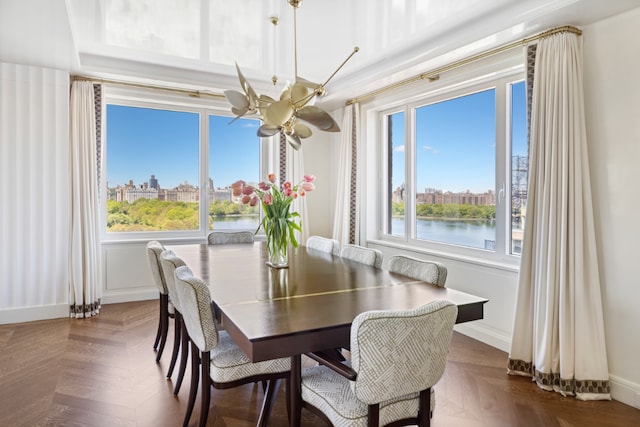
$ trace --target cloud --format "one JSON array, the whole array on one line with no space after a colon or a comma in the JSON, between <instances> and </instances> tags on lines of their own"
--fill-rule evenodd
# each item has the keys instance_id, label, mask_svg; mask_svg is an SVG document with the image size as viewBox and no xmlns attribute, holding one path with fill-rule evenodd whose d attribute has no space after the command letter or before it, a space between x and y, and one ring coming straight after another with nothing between
<instances>
[{"instance_id":1,"label":"cloud","mask_svg":"<svg viewBox=\"0 0 640 427\"><path fill-rule=\"evenodd\" d=\"M440 151L435 148L430 146L426 146L426 145L422 148L426 151L431 152L435 154L438 154L439 152Z\"/></svg>"},{"instance_id":2,"label":"cloud","mask_svg":"<svg viewBox=\"0 0 640 427\"><path fill-rule=\"evenodd\" d=\"M395 152L404 152L405 150L405 149L404 145L400 145L393 148L394 153Z\"/></svg>"}]
</instances>

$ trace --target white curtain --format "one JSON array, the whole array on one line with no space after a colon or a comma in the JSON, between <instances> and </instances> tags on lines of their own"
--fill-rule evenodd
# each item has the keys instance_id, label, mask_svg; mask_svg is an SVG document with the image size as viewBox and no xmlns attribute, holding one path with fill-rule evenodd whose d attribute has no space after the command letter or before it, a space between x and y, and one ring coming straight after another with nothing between
<instances>
[{"instance_id":1,"label":"white curtain","mask_svg":"<svg viewBox=\"0 0 640 427\"><path fill-rule=\"evenodd\" d=\"M287 173L287 179L294 184L298 183L302 181L305 173L304 168L303 148L296 150L292 148L290 144L286 143L287 157L287 165L286 169ZM302 226L302 232L296 232L296 238L299 244L306 245L306 241L309 236L309 232L306 196L297 198L293 203L293 209L300 214L300 218Z\"/></svg>"},{"instance_id":2,"label":"white curtain","mask_svg":"<svg viewBox=\"0 0 640 427\"><path fill-rule=\"evenodd\" d=\"M95 108L93 83L85 81L76 81L72 83L70 105L70 153L71 182L70 191L71 216L70 251L69 261L70 265L70 315L77 318L89 317L98 313L100 308L100 291L101 266L99 252L97 161Z\"/></svg>"},{"instance_id":3,"label":"white curtain","mask_svg":"<svg viewBox=\"0 0 640 427\"><path fill-rule=\"evenodd\" d=\"M336 191L337 195L333 226L333 238L339 241L340 245L360 243L359 228L359 204L362 198L357 190L360 183L359 175L362 168L357 168L359 147L357 135L357 126L359 122L359 104L355 103L345 107L341 132L341 140L337 187Z\"/></svg>"},{"instance_id":4,"label":"white curtain","mask_svg":"<svg viewBox=\"0 0 640 427\"><path fill-rule=\"evenodd\" d=\"M592 205L583 101L582 57L580 41L576 34L561 33L540 40L537 47L532 96L528 201L515 319L508 369L508 373L531 376L544 390L553 390L585 400L610 399L609 382Z\"/></svg>"}]
</instances>

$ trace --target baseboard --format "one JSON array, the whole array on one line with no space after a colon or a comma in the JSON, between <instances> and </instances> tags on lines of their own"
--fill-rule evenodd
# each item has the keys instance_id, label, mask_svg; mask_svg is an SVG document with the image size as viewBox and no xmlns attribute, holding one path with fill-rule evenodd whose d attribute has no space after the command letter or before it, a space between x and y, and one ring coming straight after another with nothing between
<instances>
[{"instance_id":1,"label":"baseboard","mask_svg":"<svg viewBox=\"0 0 640 427\"><path fill-rule=\"evenodd\" d=\"M69 317L69 304L58 304L56 305L26 307L0 310L0 324L6 324L21 323L35 321Z\"/></svg>"},{"instance_id":2,"label":"baseboard","mask_svg":"<svg viewBox=\"0 0 640 427\"><path fill-rule=\"evenodd\" d=\"M613 399L634 407L640 409L640 384L638 384L610 374L611 395Z\"/></svg>"},{"instance_id":3,"label":"baseboard","mask_svg":"<svg viewBox=\"0 0 640 427\"><path fill-rule=\"evenodd\" d=\"M158 299L158 290L155 288L148 287L150 288L144 288L137 290L104 291L101 300L101 304L111 304L129 302Z\"/></svg>"},{"instance_id":4,"label":"baseboard","mask_svg":"<svg viewBox=\"0 0 640 427\"><path fill-rule=\"evenodd\" d=\"M492 328L485 327L479 322L470 322L472 323L459 324L455 326L455 331L503 351L508 352L510 349L511 337L499 332Z\"/></svg>"}]
</instances>

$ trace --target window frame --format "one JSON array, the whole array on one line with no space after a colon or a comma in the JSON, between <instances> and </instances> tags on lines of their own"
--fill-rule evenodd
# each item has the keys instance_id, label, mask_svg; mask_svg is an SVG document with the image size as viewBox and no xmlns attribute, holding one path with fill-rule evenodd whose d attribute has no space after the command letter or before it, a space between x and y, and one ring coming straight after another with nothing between
<instances>
[{"instance_id":1,"label":"window frame","mask_svg":"<svg viewBox=\"0 0 640 427\"><path fill-rule=\"evenodd\" d=\"M451 76L448 81L440 81L429 86L420 92L404 90L397 90L385 97L377 99L362 115L369 122L365 129L377 140L376 153L368 155L383 172L378 180L371 176L380 196L374 201L368 200L366 205L376 210L365 230L368 239L378 244L401 248L423 253L514 270L518 268L520 261L520 254L511 254L510 220L511 222L511 85L525 80L523 57L511 54L474 66L469 66ZM496 204L496 246L495 250L454 245L454 244L416 239L415 190L416 165L415 144L415 108L487 90L495 87L496 109L496 164L495 180ZM386 116L404 110L405 123L405 235L401 236L387 234L385 230L389 213L387 202L391 200L386 184L389 178L387 168L388 160L388 149L385 130Z\"/></svg>"},{"instance_id":2,"label":"window frame","mask_svg":"<svg viewBox=\"0 0 640 427\"><path fill-rule=\"evenodd\" d=\"M103 116L101 122L102 139L100 161L100 195L107 195L107 174L108 169L107 158L108 144L106 108L109 104L133 107L194 113L199 115L198 181L199 193L199 227L195 230L108 232L106 226L106 196L99 198L100 238L102 242L140 241L157 240L175 242L192 242L205 240L211 231L208 224L209 204L207 187L209 171L209 115L228 116L230 121L235 117L231 112L226 100L207 96L195 98L182 93L141 88L123 87L112 85L103 85L102 106ZM270 170L270 165L277 164L277 144L274 137L262 138L255 136L259 143L259 176L263 176L263 171ZM239 229L238 230L255 232L255 229Z\"/></svg>"}]
</instances>

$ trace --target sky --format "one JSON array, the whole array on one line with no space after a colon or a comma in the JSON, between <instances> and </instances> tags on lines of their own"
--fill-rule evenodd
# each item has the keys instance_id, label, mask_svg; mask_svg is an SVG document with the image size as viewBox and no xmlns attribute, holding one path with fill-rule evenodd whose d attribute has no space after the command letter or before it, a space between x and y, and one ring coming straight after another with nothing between
<instances>
[{"instance_id":1,"label":"sky","mask_svg":"<svg viewBox=\"0 0 640 427\"><path fill-rule=\"evenodd\" d=\"M492 89L470 95L421 107L416 110L416 133L417 149L416 162L417 192L424 192L427 187L445 191L483 193L490 189L495 190L495 94ZM108 104L106 121L107 145L107 179L109 187L126 184L131 180L138 186L147 181L154 174L162 188L173 188L186 181L198 186L199 114L190 112L168 111ZM260 164L259 157L260 139L255 135L260 123L257 119L239 119L230 124L232 116L210 116L209 117L209 175L213 180L215 187L226 187L240 178L251 183L265 180L259 174ZM524 82L513 85L513 155L527 155ZM392 184L394 190L404 182L404 112L392 115L393 171Z\"/></svg>"},{"instance_id":2,"label":"sky","mask_svg":"<svg viewBox=\"0 0 640 427\"><path fill-rule=\"evenodd\" d=\"M199 114L190 112L168 111L145 108L114 105L108 105L106 120L106 161L107 179L109 187L125 184L132 180L138 186L147 181L154 174L162 188L173 188L186 181L197 186L199 170ZM260 181L259 172L259 149L260 139L255 135L260 122L253 119L240 119L230 124L232 116L209 116L210 140L209 175L213 180L215 187L225 187L239 179L252 182Z\"/></svg>"},{"instance_id":3,"label":"sky","mask_svg":"<svg viewBox=\"0 0 640 427\"><path fill-rule=\"evenodd\" d=\"M495 191L496 145L495 122L495 90L489 90L420 107L416 111L416 192L424 192L428 187L443 191L462 192L469 190L473 193L483 193L490 189ZM524 83L519 83L513 86L512 137L514 154L527 155L524 92ZM404 182L404 113L395 113L392 119L393 172L392 183L393 190Z\"/></svg>"}]
</instances>

